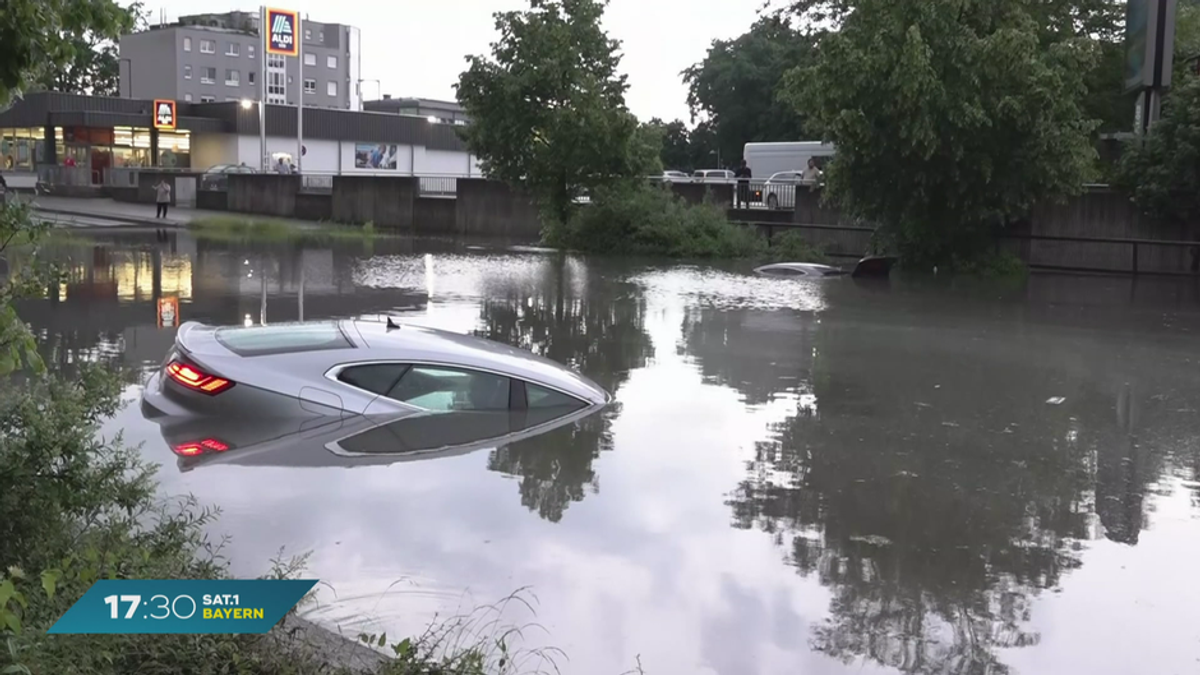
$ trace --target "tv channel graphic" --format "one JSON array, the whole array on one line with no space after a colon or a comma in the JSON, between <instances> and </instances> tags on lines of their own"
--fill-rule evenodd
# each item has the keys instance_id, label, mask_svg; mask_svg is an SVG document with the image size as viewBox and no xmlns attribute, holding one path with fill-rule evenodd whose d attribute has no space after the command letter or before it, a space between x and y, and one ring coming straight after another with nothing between
<instances>
[{"instance_id":1,"label":"tv channel graphic","mask_svg":"<svg viewBox=\"0 0 1200 675\"><path fill-rule=\"evenodd\" d=\"M263 634L272 629L316 584L318 580L100 580L49 629L48 634Z\"/></svg>"}]
</instances>

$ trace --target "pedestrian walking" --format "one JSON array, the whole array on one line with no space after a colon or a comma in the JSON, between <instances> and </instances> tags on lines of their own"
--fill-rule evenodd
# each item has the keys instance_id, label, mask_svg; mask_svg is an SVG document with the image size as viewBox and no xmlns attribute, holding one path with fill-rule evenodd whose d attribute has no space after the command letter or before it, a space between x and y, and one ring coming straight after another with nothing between
<instances>
[{"instance_id":1,"label":"pedestrian walking","mask_svg":"<svg viewBox=\"0 0 1200 675\"><path fill-rule=\"evenodd\" d=\"M155 185L157 209L156 218L166 218L171 200L171 185L163 179L162 179Z\"/></svg>"},{"instance_id":2,"label":"pedestrian walking","mask_svg":"<svg viewBox=\"0 0 1200 675\"><path fill-rule=\"evenodd\" d=\"M737 179L736 202L736 208L742 208L743 203L748 209L749 205L749 198L750 180L752 177L752 171L748 166L747 162L744 158L739 167L734 173Z\"/></svg>"}]
</instances>

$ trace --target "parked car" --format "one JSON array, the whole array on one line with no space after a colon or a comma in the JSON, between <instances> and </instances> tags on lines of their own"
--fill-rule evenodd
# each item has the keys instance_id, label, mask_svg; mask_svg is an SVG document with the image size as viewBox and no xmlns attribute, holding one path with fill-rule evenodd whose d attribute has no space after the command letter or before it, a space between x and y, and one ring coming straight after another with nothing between
<instances>
[{"instance_id":1,"label":"parked car","mask_svg":"<svg viewBox=\"0 0 1200 675\"><path fill-rule=\"evenodd\" d=\"M389 318L385 322L354 320L282 324L250 327L213 327L194 322L183 323L162 367L147 381L142 398L143 415L153 420L172 419L171 426L199 420L199 424L265 424L264 420L289 420L316 428L325 417L348 423L360 416L390 422L411 418L414 427L433 437L440 434L458 442L437 442L433 446L460 445L520 433L582 411L604 407L611 396L592 381L552 361L523 350L472 336L401 324ZM235 442L262 443L251 433L237 440L213 438L182 440L174 434L176 453L185 456L228 451ZM489 433L503 426L502 433L464 438L456 432L482 426ZM532 427L511 423L506 416L503 425L494 422L509 414L537 421ZM375 427L363 421L366 426L348 430L344 436Z\"/></svg>"},{"instance_id":2,"label":"parked car","mask_svg":"<svg viewBox=\"0 0 1200 675\"><path fill-rule=\"evenodd\" d=\"M200 185L200 189L205 190L223 190L227 188L228 178L228 174L239 173L259 173L256 169L243 164L238 165L228 164L219 164L211 167L202 174Z\"/></svg>"},{"instance_id":3,"label":"parked car","mask_svg":"<svg viewBox=\"0 0 1200 675\"><path fill-rule=\"evenodd\" d=\"M799 277L822 278L847 275L849 273L844 269L823 264L791 262L775 263L759 267L754 270L759 275L781 277Z\"/></svg>"},{"instance_id":4,"label":"parked car","mask_svg":"<svg viewBox=\"0 0 1200 675\"><path fill-rule=\"evenodd\" d=\"M803 183L803 174L801 170L781 171L771 175L764 183L762 190L767 207L772 210L781 208L790 209L795 207L795 196L797 188Z\"/></svg>"},{"instance_id":5,"label":"parked car","mask_svg":"<svg viewBox=\"0 0 1200 675\"><path fill-rule=\"evenodd\" d=\"M660 180L665 183L674 183L691 182L691 176L685 172L674 170L667 170L662 173Z\"/></svg>"},{"instance_id":6,"label":"parked car","mask_svg":"<svg viewBox=\"0 0 1200 675\"><path fill-rule=\"evenodd\" d=\"M701 183L731 183L735 181L734 172L729 170L713 169L707 170L697 170L693 172L691 181Z\"/></svg>"}]
</instances>

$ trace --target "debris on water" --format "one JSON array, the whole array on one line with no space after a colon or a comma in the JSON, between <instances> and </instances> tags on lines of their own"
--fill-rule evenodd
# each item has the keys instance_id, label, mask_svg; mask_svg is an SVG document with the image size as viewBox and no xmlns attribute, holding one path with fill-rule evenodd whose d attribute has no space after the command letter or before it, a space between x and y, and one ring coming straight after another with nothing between
<instances>
[{"instance_id":1,"label":"debris on water","mask_svg":"<svg viewBox=\"0 0 1200 675\"><path fill-rule=\"evenodd\" d=\"M1060 405L1065 402L1066 398L1060 396L1056 396L1048 399L1045 403L1052 405Z\"/></svg>"},{"instance_id":2,"label":"debris on water","mask_svg":"<svg viewBox=\"0 0 1200 675\"><path fill-rule=\"evenodd\" d=\"M934 389L940 389L941 387L941 385L940 384L936 384L935 386L934 384Z\"/></svg>"},{"instance_id":3,"label":"debris on water","mask_svg":"<svg viewBox=\"0 0 1200 675\"><path fill-rule=\"evenodd\" d=\"M874 546L890 546L893 542L889 539L879 535L873 535L859 536L857 535L850 538L851 541L865 543Z\"/></svg>"},{"instance_id":4,"label":"debris on water","mask_svg":"<svg viewBox=\"0 0 1200 675\"><path fill-rule=\"evenodd\" d=\"M918 474L903 470L895 474L894 473L894 477L913 478L918 478L919 476Z\"/></svg>"},{"instance_id":5,"label":"debris on water","mask_svg":"<svg viewBox=\"0 0 1200 675\"><path fill-rule=\"evenodd\" d=\"M957 428L960 426L958 423L952 422L942 422L942 426L947 427L953 428Z\"/></svg>"},{"instance_id":6,"label":"debris on water","mask_svg":"<svg viewBox=\"0 0 1200 675\"><path fill-rule=\"evenodd\" d=\"M915 405L922 408L931 408L932 406L933 405L923 402L915 402Z\"/></svg>"}]
</instances>

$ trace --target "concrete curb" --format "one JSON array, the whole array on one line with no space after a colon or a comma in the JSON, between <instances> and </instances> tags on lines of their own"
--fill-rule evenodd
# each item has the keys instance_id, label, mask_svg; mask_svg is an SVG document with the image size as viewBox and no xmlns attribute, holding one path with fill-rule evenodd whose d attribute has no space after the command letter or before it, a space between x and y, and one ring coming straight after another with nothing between
<instances>
[{"instance_id":1,"label":"concrete curb","mask_svg":"<svg viewBox=\"0 0 1200 675\"><path fill-rule=\"evenodd\" d=\"M307 650L308 655L326 665L335 669L344 669L356 673L377 673L383 666L391 661L389 657L356 640L295 615L288 615L272 632L285 649L298 649Z\"/></svg>"}]
</instances>

